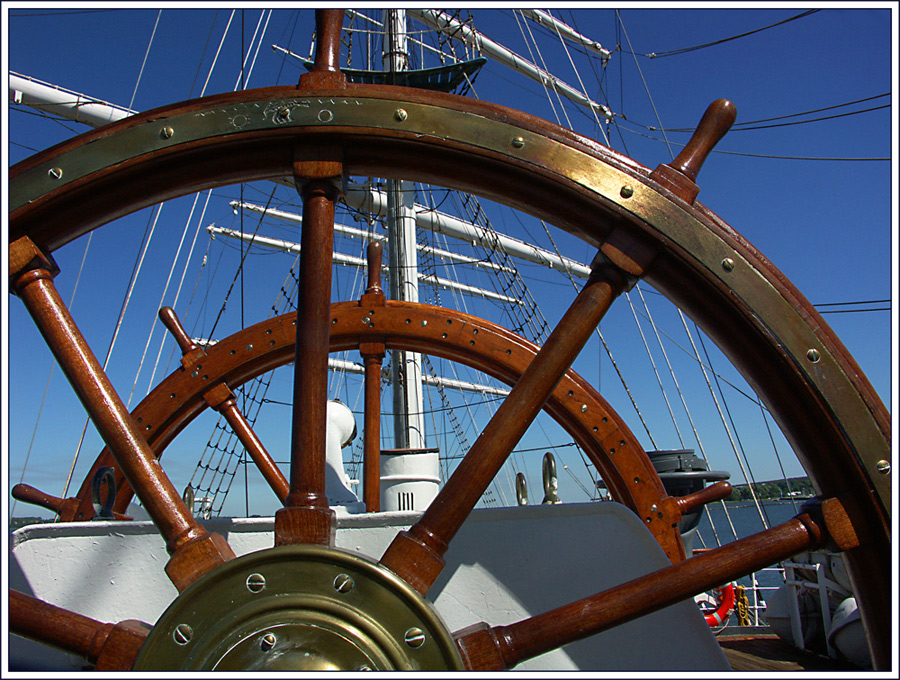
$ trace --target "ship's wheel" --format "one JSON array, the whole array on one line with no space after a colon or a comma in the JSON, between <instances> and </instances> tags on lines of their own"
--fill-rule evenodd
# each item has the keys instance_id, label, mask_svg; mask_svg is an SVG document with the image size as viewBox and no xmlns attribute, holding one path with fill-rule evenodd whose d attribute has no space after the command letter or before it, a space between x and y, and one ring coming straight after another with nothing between
<instances>
[{"instance_id":1,"label":"ship's wheel","mask_svg":"<svg viewBox=\"0 0 900 680\"><path fill-rule=\"evenodd\" d=\"M210 97L147 112L70 140L18 164L10 170L10 280L101 433L116 464L156 524L172 556L164 569L181 594L150 632L134 621L104 624L11 591L10 630L80 653L101 668L263 668L272 627L313 644L316 654L284 659L291 668L511 668L521 661L645 614L825 542L846 552L876 668L890 667L892 597L884 597L890 579L890 416L836 336L779 271L718 217L694 201L696 172L735 116L729 102L715 102L679 159L652 172L598 144L523 113L464 98L392 87L347 85L337 69L340 11L319 12L316 68L294 88L268 88ZM725 352L773 412L821 496L794 520L686 561L669 545L670 567L508 626L479 625L449 632L424 596L440 573L448 545L529 423L544 404L593 450L592 458L624 502L646 519L665 549L684 504L666 497L639 447L604 402L567 369L615 297L642 277L686 311ZM304 203L299 314L250 327L205 353L182 337L183 367L153 393L147 414L128 414L54 289L52 251L105 222L161 200L221 184L293 175ZM591 277L540 351L482 321L440 309L389 304L372 287L359 303L330 304L333 215L342 175L402 177L480 194L540 217L598 247ZM423 516L374 562L333 548L334 518L324 493L324 432L328 349L354 346L374 361L391 344L469 362L515 384L509 395ZM228 408L230 388L267 366L292 360L295 366L290 476L279 482L285 505L275 515L275 548L237 558L222 537L209 533L195 521L154 456L198 408ZM183 621L185 612L219 607L201 635ZM258 353L238 356L238 342L251 335L264 341ZM336 571L327 588L306 585Z\"/></svg>"}]
</instances>

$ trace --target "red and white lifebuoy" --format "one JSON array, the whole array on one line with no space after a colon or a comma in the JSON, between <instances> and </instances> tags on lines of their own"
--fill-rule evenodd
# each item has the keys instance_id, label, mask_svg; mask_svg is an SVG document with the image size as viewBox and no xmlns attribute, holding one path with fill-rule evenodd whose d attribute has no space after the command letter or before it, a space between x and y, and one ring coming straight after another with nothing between
<instances>
[{"instance_id":1,"label":"red and white lifebuoy","mask_svg":"<svg viewBox=\"0 0 900 680\"><path fill-rule=\"evenodd\" d=\"M714 604L715 609L703 615L708 625L713 628L723 625L734 608L735 602L735 592L733 584L730 583L715 590ZM714 598L709 598L708 602Z\"/></svg>"}]
</instances>

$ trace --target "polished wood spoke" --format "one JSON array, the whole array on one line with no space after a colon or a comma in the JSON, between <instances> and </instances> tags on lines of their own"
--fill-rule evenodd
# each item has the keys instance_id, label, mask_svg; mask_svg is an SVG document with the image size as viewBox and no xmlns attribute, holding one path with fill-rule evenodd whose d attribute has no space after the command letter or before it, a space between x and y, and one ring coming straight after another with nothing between
<instances>
[{"instance_id":1,"label":"polished wood spoke","mask_svg":"<svg viewBox=\"0 0 900 680\"><path fill-rule=\"evenodd\" d=\"M275 545L306 543L334 545L335 526L334 511L330 509L325 490L325 456L330 299L331 291L335 202L340 190L343 167L341 150L330 147L296 145L292 167L294 181L303 202L303 221L297 307L291 445L290 489L284 506L275 513ZM325 87L345 88L348 82L339 69L340 39L343 11L338 9L318 9L316 13L316 50L313 70L300 76L298 88Z\"/></svg>"},{"instance_id":2,"label":"polished wood spoke","mask_svg":"<svg viewBox=\"0 0 900 680\"><path fill-rule=\"evenodd\" d=\"M420 519L414 526L398 535L383 555L381 563L402 577L422 594L426 593L444 566L443 556L450 542L554 389L615 299L625 288L626 280L620 269L604 262L595 267L591 277L529 366L484 429L465 457Z\"/></svg>"},{"instance_id":3,"label":"polished wood spoke","mask_svg":"<svg viewBox=\"0 0 900 680\"><path fill-rule=\"evenodd\" d=\"M10 270L15 292L23 302L116 462L162 535L171 558L165 570L178 589L182 590L214 566L234 557L234 553L221 536L210 534L198 524L165 474L143 435L84 338L53 283L55 268L51 260L26 236L10 245Z\"/></svg>"},{"instance_id":4,"label":"polished wood spoke","mask_svg":"<svg viewBox=\"0 0 900 680\"><path fill-rule=\"evenodd\" d=\"M209 407L220 413L232 430L280 501L284 503L289 491L289 484L269 453L253 430L251 426L237 406L235 395L225 382L221 382L202 395ZM173 309L169 307L163 307L159 313L159 318L174 337L182 352L182 365L185 370L192 370L199 361L206 356L202 349L191 340Z\"/></svg>"},{"instance_id":5,"label":"polished wood spoke","mask_svg":"<svg viewBox=\"0 0 900 680\"><path fill-rule=\"evenodd\" d=\"M360 351L364 366L363 498L367 512L380 512L380 436L381 382L382 366L385 353L384 337L377 342L371 341L360 342ZM381 243L373 242L367 246L367 286L359 304L370 313L386 306L386 297L381 285L381 272L383 249Z\"/></svg>"},{"instance_id":6,"label":"polished wood spoke","mask_svg":"<svg viewBox=\"0 0 900 680\"><path fill-rule=\"evenodd\" d=\"M11 633L53 646L84 658L98 670L130 670L150 630L150 626L137 620L127 620L116 624L104 623L45 602L29 595L9 589L9 624Z\"/></svg>"},{"instance_id":7,"label":"polished wood spoke","mask_svg":"<svg viewBox=\"0 0 900 680\"><path fill-rule=\"evenodd\" d=\"M280 501L285 502L290 489L287 479L277 466L274 460L237 406L235 395L225 384L221 384L216 395L207 394L209 404L223 416L242 445ZM217 402L214 406L213 401Z\"/></svg>"},{"instance_id":8,"label":"polished wood spoke","mask_svg":"<svg viewBox=\"0 0 900 680\"><path fill-rule=\"evenodd\" d=\"M483 623L458 631L454 636L467 667L473 670L501 670L511 668L528 659L627 622L746 575L764 567L821 545L826 535L823 521L814 519L808 514L803 514L785 523L698 556L651 573L605 591L510 625L492 627Z\"/></svg>"},{"instance_id":9,"label":"polished wood spoke","mask_svg":"<svg viewBox=\"0 0 900 680\"><path fill-rule=\"evenodd\" d=\"M283 507L275 514L275 545L303 543L334 545L334 512L329 506L325 490L326 462L326 420L332 266L335 202L339 192L333 179L340 176L340 162L324 159L320 155L311 160L297 161L294 165L295 178L303 201L303 221L297 307L291 444L290 489Z\"/></svg>"}]
</instances>

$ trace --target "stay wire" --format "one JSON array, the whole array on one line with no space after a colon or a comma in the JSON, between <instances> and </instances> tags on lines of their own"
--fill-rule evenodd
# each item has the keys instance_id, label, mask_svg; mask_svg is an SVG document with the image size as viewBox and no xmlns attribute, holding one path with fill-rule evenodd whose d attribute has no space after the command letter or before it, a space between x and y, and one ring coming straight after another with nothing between
<instances>
[{"instance_id":1,"label":"stay wire","mask_svg":"<svg viewBox=\"0 0 900 680\"><path fill-rule=\"evenodd\" d=\"M153 42L158 25L162 10L161 8L158 12L154 26L151 35L143 60L129 104L128 109L132 109L136 95Z\"/></svg>"},{"instance_id":2,"label":"stay wire","mask_svg":"<svg viewBox=\"0 0 900 680\"><path fill-rule=\"evenodd\" d=\"M661 338L659 330L651 315L649 307L643 294L643 287L638 283L635 287L637 290L661 350L678 394L688 419L703 460L707 460L707 456L698 431L683 393L681 389L675 372Z\"/></svg>"},{"instance_id":3,"label":"stay wire","mask_svg":"<svg viewBox=\"0 0 900 680\"><path fill-rule=\"evenodd\" d=\"M712 153L738 156L782 160L818 161L839 162L893 161L892 157L823 157L793 156L766 154L760 154L741 152L722 150L713 148ZM663 139L642 133L640 131L617 125L618 129L658 142L664 142L668 145L673 145L682 147L686 146L686 143L671 142L667 139Z\"/></svg>"},{"instance_id":4,"label":"stay wire","mask_svg":"<svg viewBox=\"0 0 900 680\"><path fill-rule=\"evenodd\" d=\"M640 76L655 116L660 128L663 128L659 114L650 92L649 86L644 75L636 56L634 56L634 62ZM631 42L620 13L617 9L615 13L623 32L630 48ZM675 156L668 139L663 131L664 140L669 150L670 155L673 159Z\"/></svg>"},{"instance_id":5,"label":"stay wire","mask_svg":"<svg viewBox=\"0 0 900 680\"><path fill-rule=\"evenodd\" d=\"M577 79L583 93L586 99L590 99L588 92L580 73L571 55L567 42L563 37L557 25L555 31L564 50ZM595 124L603 136L605 143L609 145L610 141L606 132L600 121L596 111L592 106L590 108Z\"/></svg>"},{"instance_id":6,"label":"stay wire","mask_svg":"<svg viewBox=\"0 0 900 680\"><path fill-rule=\"evenodd\" d=\"M865 102L884 97L891 96L889 92L852 101L802 112L749 121L745 121L734 124L730 131L744 128L744 126L802 116L821 112ZM672 132L685 132L694 133L694 128L670 128L665 131ZM852 112L845 115L852 115L858 113L863 113L874 109L866 109L858 111ZM653 131L658 130L654 126L641 126ZM883 105L875 108L885 108L891 105ZM638 125L641 125L632 120L631 122ZM825 120L823 119L813 119L811 120ZM799 121L802 122L812 122L810 121Z\"/></svg>"},{"instance_id":7,"label":"stay wire","mask_svg":"<svg viewBox=\"0 0 900 680\"><path fill-rule=\"evenodd\" d=\"M693 46L660 52L654 52L643 54L631 52L633 55L646 57L652 59L678 55L718 45L752 35L790 22L813 14L819 11L818 9L813 9L767 26L756 29L729 37Z\"/></svg>"},{"instance_id":8,"label":"stay wire","mask_svg":"<svg viewBox=\"0 0 900 680\"><path fill-rule=\"evenodd\" d=\"M732 430L734 430L734 422L729 409L716 373L712 372L722 400L732 426L730 430L725 420L725 416L719 408L720 415L738 464L752 496L755 506L765 528L769 527L767 515L760 503L754 487L756 483L751 468L744 452L744 461L740 460L743 448L740 444L736 429L732 437ZM706 356L707 363L711 365L711 360L702 335L698 330L698 338ZM718 409L719 403L710 384L710 389ZM738 439L737 444L734 439Z\"/></svg>"},{"instance_id":9,"label":"stay wire","mask_svg":"<svg viewBox=\"0 0 900 680\"><path fill-rule=\"evenodd\" d=\"M156 205L156 213L154 218L152 211L146 228L139 253L132 270L131 278L122 303L117 321L102 368L105 373L123 323L125 314L152 238L164 203ZM77 464L88 426L91 421L89 416L85 421L84 427L74 454L72 462L61 497L66 498L74 471Z\"/></svg>"}]
</instances>

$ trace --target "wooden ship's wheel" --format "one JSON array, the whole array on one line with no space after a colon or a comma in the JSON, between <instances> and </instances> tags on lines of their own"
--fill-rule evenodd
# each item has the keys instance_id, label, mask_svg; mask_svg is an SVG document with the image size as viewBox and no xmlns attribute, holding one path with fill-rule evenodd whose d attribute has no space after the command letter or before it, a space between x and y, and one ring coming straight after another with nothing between
<instances>
[{"instance_id":1,"label":"wooden ship's wheel","mask_svg":"<svg viewBox=\"0 0 900 680\"><path fill-rule=\"evenodd\" d=\"M57 145L10 169L10 280L69 379L108 447L94 467L110 456L123 480L115 509L122 512L133 489L157 527L171 556L164 569L181 594L152 629L133 620L105 624L11 590L10 631L81 654L100 669L265 668L265 630L275 624L315 634L321 668L500 669L638 617L803 551L825 545L845 551L876 668L890 668L892 599L883 590L891 582L890 415L839 340L781 273L721 219L696 202L696 174L706 156L734 119L734 108L722 99L711 106L691 142L675 161L651 171L597 143L511 109L453 96L385 86L347 84L337 67L341 11L318 12L316 67L294 88L267 88L209 97L140 114ZM163 314L183 349L182 369L167 378L131 415L126 410L55 290L53 250L100 225L157 201L224 184L293 175L304 205L298 312L249 327L206 351L192 345L172 314ZM772 411L814 482L819 498L791 521L687 560L674 529L683 511L724 491L717 485L686 499L668 498L639 444L597 393L567 369L617 295L642 277L687 312L731 359ZM370 272L370 287L359 302L330 304L333 218L342 175L404 177L480 194L540 217L598 247L591 277L541 349L487 322L441 308L387 302ZM447 547L540 408L547 408L585 449L617 498L639 514L673 562L669 567L511 625L449 631L424 596L441 572ZM419 522L397 536L377 562L334 548L335 519L324 492L327 355L333 349L358 348L373 374L386 347L409 348L469 363L515 386ZM285 504L275 515L275 547L237 558L225 540L197 523L155 457L188 421L207 405L224 412ZM234 406L230 390L264 369L295 362L290 476L282 478ZM265 593L251 603L216 609L216 621L199 635L180 622L185 611L213 608L245 592ZM377 407L366 409L367 465L377 445ZM324 592L311 592L312 576L336 570L345 578ZM82 497L58 505L69 520L87 511ZM367 507L376 510L375 475L365 474ZM328 608L349 587L368 596ZM367 406L378 402L377 381L367 380ZM238 642L259 635L258 645Z\"/></svg>"}]
</instances>

